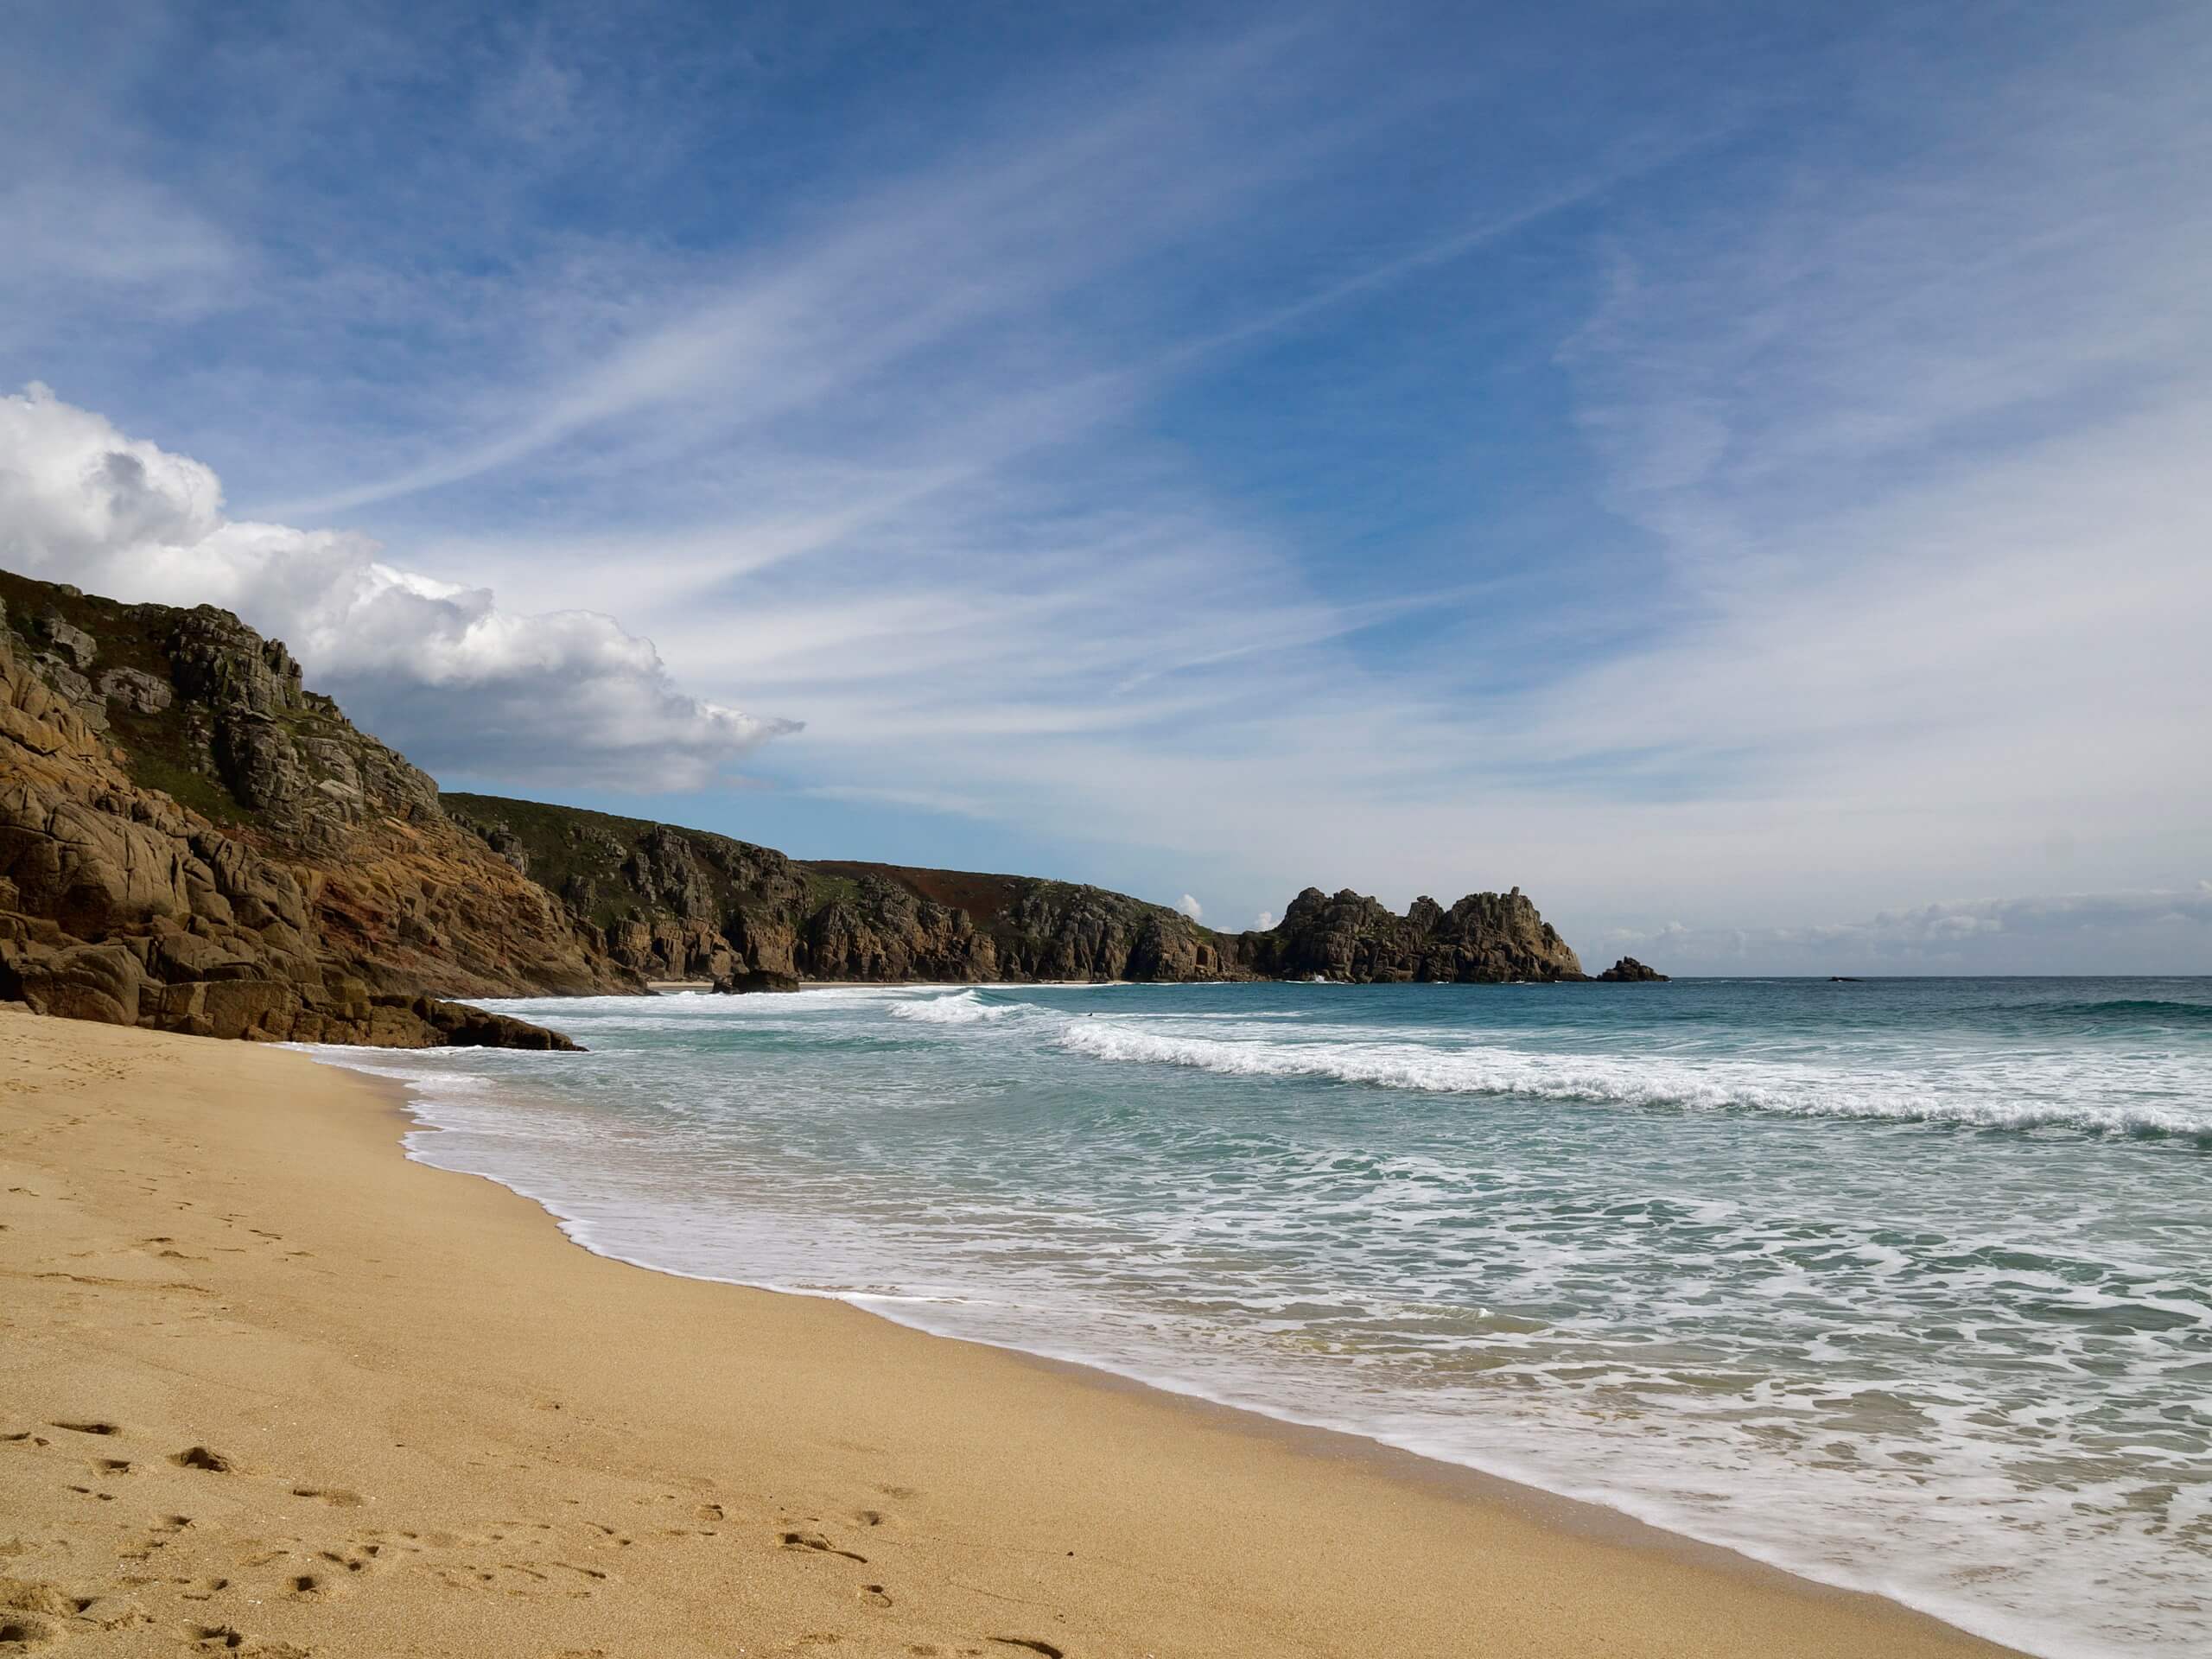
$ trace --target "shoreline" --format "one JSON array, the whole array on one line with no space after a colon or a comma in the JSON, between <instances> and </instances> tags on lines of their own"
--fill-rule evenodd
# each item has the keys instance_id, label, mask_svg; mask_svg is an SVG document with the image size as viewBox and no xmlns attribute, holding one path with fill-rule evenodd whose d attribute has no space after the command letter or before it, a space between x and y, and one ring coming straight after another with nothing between
<instances>
[{"instance_id":1,"label":"shoreline","mask_svg":"<svg viewBox=\"0 0 2212 1659\"><path fill-rule=\"evenodd\" d=\"M1249 1435L1276 1438L1306 1453L1372 1467L1385 1476L1464 1501L1502 1506L1564 1533L1672 1556L1718 1571L1782 1581L1802 1593L1872 1601L1986 1646L1986 1651L2031 1657L2034 1650L2009 1647L2005 1637L1974 1629L1969 1609L1959 1618L1876 1586L1843 1582L1638 1514L1608 1495L1582 1496L1543 1485L1537 1478L1509 1473L1389 1439L1360 1427L1302 1417L1281 1409L1221 1397L1180 1380L1121 1370L1104 1361L938 1327L898 1311L898 1299L691 1271L605 1249L582 1234L580 1218L562 1212L554 1200L492 1174L436 1162L415 1137L446 1134L448 1128L424 1114L416 1086L366 1063L378 1051L303 1045L321 1063L372 1079L397 1091L392 1109L402 1123L404 1156L429 1168L485 1182L537 1208L571 1245L604 1261L650 1274L752 1294L829 1303L927 1338L980 1349L1071 1377L1084 1387L1135 1391L1179 1410L1220 1414ZM951 982L924 988L1020 990L1037 987L1014 982L981 985ZM871 982L809 982L804 988L899 989ZM1092 988L1098 982L1052 982L1056 988Z\"/></svg>"},{"instance_id":2,"label":"shoreline","mask_svg":"<svg viewBox=\"0 0 2212 1659\"><path fill-rule=\"evenodd\" d=\"M1336 1430L1303 1427L1077 1363L926 1332L840 1298L781 1294L626 1264L575 1244L546 1207L489 1179L443 1170L404 1151L400 1129L428 1131L398 1084L304 1055L0 1013L0 1097L28 1132L9 1137L0 1261L28 1293L10 1317L2 1434L0 1487L16 1536L0 1573L110 1611L122 1651L173 1651L177 1619L232 1614L245 1651L388 1652L395 1620L414 1651L544 1654L554 1629L574 1652L804 1651L840 1639L859 1652L1239 1653L1499 1650L1520 1654L1996 1654L2007 1650L1868 1592L1832 1587L1605 1509ZM226 1583L201 1605L102 1557L116 1521L204 1497L229 1478L173 1460L209 1447L249 1480L287 1461L296 1471L231 1517L130 1541ZM214 1325L252 1352L247 1406L276 1378L285 1407L238 1423L239 1377L196 1325ZM343 1579L286 1591L318 1559L308 1520L351 1526ZM423 1640L422 1625L498 1590L502 1616L461 1619L449 1648ZM688 1522L655 1533L586 1518L613 1504ZM259 1541L226 1570L212 1559L248 1529ZM178 1196L213 1168L224 1203ZM23 1611L67 1634L87 1613ZM346 1408L400 1431L378 1447ZM126 1466L87 1475L87 1446ZM377 1387L351 1388L366 1353ZM309 1266L352 1253L359 1271ZM110 1423L107 1437L52 1425Z\"/></svg>"}]
</instances>

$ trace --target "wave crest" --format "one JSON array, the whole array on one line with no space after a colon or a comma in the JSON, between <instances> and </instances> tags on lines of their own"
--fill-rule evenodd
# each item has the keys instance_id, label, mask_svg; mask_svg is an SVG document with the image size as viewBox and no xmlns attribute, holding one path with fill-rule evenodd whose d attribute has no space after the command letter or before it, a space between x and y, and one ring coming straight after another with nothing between
<instances>
[{"instance_id":1,"label":"wave crest","mask_svg":"<svg viewBox=\"0 0 2212 1659\"><path fill-rule=\"evenodd\" d=\"M1419 1044L1287 1043L1161 1036L1119 1023L1071 1022L1056 1039L1062 1049L1106 1061L1187 1066L1224 1075L1325 1080L1434 1093L1515 1096L1599 1104L1751 1110L1789 1116L1924 1122L2012 1130L2057 1125L2090 1131L2212 1137L2212 1110L2136 1103L2106 1104L2028 1097L2016 1086L1962 1093L1954 1084L1940 1092L1913 1087L1909 1079L1824 1071L1784 1063L1719 1061L1701 1065L1649 1058L1534 1054L1490 1047L1446 1049Z\"/></svg>"},{"instance_id":2,"label":"wave crest","mask_svg":"<svg viewBox=\"0 0 2212 1659\"><path fill-rule=\"evenodd\" d=\"M889 1010L894 1017L923 1024L958 1025L992 1022L1013 1017L1024 1011L1025 1004L988 1002L976 991L964 990L950 995L895 1003Z\"/></svg>"}]
</instances>

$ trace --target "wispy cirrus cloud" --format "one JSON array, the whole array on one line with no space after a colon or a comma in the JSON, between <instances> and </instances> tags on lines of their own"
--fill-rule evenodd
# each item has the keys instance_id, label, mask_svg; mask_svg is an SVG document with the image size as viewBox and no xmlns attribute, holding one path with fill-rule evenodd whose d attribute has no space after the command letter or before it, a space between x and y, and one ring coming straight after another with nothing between
<instances>
[{"instance_id":1,"label":"wispy cirrus cloud","mask_svg":"<svg viewBox=\"0 0 2212 1659\"><path fill-rule=\"evenodd\" d=\"M926 109L882 99L729 143L778 93L735 49L683 61L650 105L619 41L548 22L429 86L421 118L466 122L471 142L411 149L341 206L383 231L340 266L308 268L238 211L208 215L248 249L268 338L179 384L140 375L181 423L124 425L219 461L257 518L360 524L410 571L620 619L702 699L804 718L804 736L758 755L764 790L674 810L762 840L838 823L837 851L882 850L943 819L942 858L1038 862L1246 915L1315 880L1405 898L1520 882L1574 938L1683 915L1767 929L1875 912L1907 893L2170 887L2190 874L2212 785L2193 733L2212 722L2212 687L2196 658L2207 526L2191 475L2212 424L2212 324L2196 274L2212 248L2196 99L2212 42L2201 13L2152 6L2126 21L1866 13L1804 51L1786 16L1766 30L1533 22L1209 22L1181 37L1040 54ZM284 119L328 142L317 99L355 109L298 51ZM379 87L421 72L401 31L372 41ZM859 62L799 29L777 48Z\"/></svg>"}]
</instances>

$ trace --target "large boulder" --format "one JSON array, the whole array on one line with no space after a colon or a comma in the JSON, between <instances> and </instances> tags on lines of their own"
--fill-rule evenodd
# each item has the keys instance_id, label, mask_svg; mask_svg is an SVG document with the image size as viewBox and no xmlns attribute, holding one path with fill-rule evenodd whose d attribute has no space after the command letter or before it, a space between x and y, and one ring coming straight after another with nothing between
<instances>
[{"instance_id":1,"label":"large boulder","mask_svg":"<svg viewBox=\"0 0 2212 1659\"><path fill-rule=\"evenodd\" d=\"M39 1014L127 1026L139 1023L144 974L138 957L124 944L78 944L60 950L25 956L16 960L7 974L15 993Z\"/></svg>"}]
</instances>

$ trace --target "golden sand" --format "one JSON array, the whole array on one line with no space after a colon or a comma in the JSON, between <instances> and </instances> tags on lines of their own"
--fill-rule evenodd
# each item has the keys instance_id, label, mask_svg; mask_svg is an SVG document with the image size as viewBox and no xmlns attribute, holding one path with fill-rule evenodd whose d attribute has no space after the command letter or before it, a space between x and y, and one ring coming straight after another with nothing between
<instances>
[{"instance_id":1,"label":"golden sand","mask_svg":"<svg viewBox=\"0 0 2212 1659\"><path fill-rule=\"evenodd\" d=\"M838 1304L676 1279L601 1260L569 1243L537 1207L488 1183L407 1162L397 1090L290 1052L0 1013L0 1648L126 1655L771 1656L1941 1656L2001 1651L1878 1599L1828 1591L1607 1516L1341 1437L1309 1433L1004 1352L914 1333Z\"/></svg>"}]
</instances>

